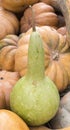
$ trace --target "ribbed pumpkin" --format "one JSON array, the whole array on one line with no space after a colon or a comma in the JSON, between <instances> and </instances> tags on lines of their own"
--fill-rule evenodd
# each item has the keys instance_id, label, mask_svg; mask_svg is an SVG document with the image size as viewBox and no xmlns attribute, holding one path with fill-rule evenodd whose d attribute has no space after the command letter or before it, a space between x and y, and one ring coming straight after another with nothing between
<instances>
[{"instance_id":1,"label":"ribbed pumpkin","mask_svg":"<svg viewBox=\"0 0 70 130\"><path fill-rule=\"evenodd\" d=\"M27 125L18 115L11 111L5 109L1 109L0 112L0 130L29 130L28 126Z\"/></svg>"},{"instance_id":2,"label":"ribbed pumpkin","mask_svg":"<svg viewBox=\"0 0 70 130\"><path fill-rule=\"evenodd\" d=\"M13 13L6 10L1 7L0 8L0 40L6 36L8 34L17 34L19 29L19 22L15 14L13 14Z\"/></svg>"},{"instance_id":3,"label":"ribbed pumpkin","mask_svg":"<svg viewBox=\"0 0 70 130\"><path fill-rule=\"evenodd\" d=\"M0 69L1 69L7 70L14 71L15 61L15 53L17 48L18 36L14 35L7 35L4 39L0 40Z\"/></svg>"},{"instance_id":4,"label":"ribbed pumpkin","mask_svg":"<svg viewBox=\"0 0 70 130\"><path fill-rule=\"evenodd\" d=\"M60 7L58 3L58 0L40 0L40 1L50 5L54 7L57 11L60 11Z\"/></svg>"},{"instance_id":5,"label":"ribbed pumpkin","mask_svg":"<svg viewBox=\"0 0 70 130\"><path fill-rule=\"evenodd\" d=\"M4 8L14 12L18 12L22 11L29 5L31 5L39 1L40 0L11 0L13 1L9 0L2 0L1 3L1 4Z\"/></svg>"},{"instance_id":6,"label":"ribbed pumpkin","mask_svg":"<svg viewBox=\"0 0 70 130\"><path fill-rule=\"evenodd\" d=\"M9 98L10 100L10 94L12 90L12 88L13 88L15 84L18 80L20 77L18 73L19 72L11 72L3 70L1 71L0 72L0 109L6 108L9 109L10 107ZM0 125L1 125L1 124L0 123Z\"/></svg>"},{"instance_id":7,"label":"ribbed pumpkin","mask_svg":"<svg viewBox=\"0 0 70 130\"><path fill-rule=\"evenodd\" d=\"M35 16L34 15L35 19L35 25L38 26L46 26L44 25L52 26L56 28L57 28L59 20L57 15L56 15L55 11L53 7L42 2L38 3L37 3L32 6L33 12L34 10ZM30 28L32 27L32 15L31 10L32 9L28 8L24 11L23 17L22 15L20 23L21 31L21 32L25 32Z\"/></svg>"}]
</instances>

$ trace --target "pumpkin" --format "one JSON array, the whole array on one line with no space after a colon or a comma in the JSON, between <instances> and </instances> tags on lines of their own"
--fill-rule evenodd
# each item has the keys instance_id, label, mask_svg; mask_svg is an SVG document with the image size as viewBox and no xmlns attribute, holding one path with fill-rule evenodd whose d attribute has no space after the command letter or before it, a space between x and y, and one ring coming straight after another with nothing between
<instances>
[{"instance_id":1,"label":"pumpkin","mask_svg":"<svg viewBox=\"0 0 70 130\"><path fill-rule=\"evenodd\" d=\"M57 29L57 33L58 32L63 35L66 35L66 27L64 26L65 27L61 27Z\"/></svg>"},{"instance_id":2,"label":"pumpkin","mask_svg":"<svg viewBox=\"0 0 70 130\"><path fill-rule=\"evenodd\" d=\"M0 40L0 69L9 70L10 71L14 71L15 61L15 53L17 48L18 36L14 35L7 35L4 39Z\"/></svg>"},{"instance_id":3,"label":"pumpkin","mask_svg":"<svg viewBox=\"0 0 70 130\"><path fill-rule=\"evenodd\" d=\"M19 22L15 14L13 14L13 13L6 10L1 7L0 8L0 40L6 36L6 35L11 34L17 34L19 29Z\"/></svg>"},{"instance_id":4,"label":"pumpkin","mask_svg":"<svg viewBox=\"0 0 70 130\"><path fill-rule=\"evenodd\" d=\"M55 128L60 128L69 127L70 125L70 92L68 92L61 98L59 110L58 111L54 118L50 121L52 128L57 129Z\"/></svg>"},{"instance_id":5,"label":"pumpkin","mask_svg":"<svg viewBox=\"0 0 70 130\"><path fill-rule=\"evenodd\" d=\"M54 29L47 26L40 26L42 27L37 27L37 29L39 32L43 40L43 44L45 53L45 74L53 80L57 87L59 91L63 91L67 86L70 82L70 49L66 41L66 37L65 37L60 34ZM24 34L23 35L18 42L18 49L16 50L15 57L15 70L19 72L21 76L25 75L25 74L27 70L27 61L28 51L28 47L30 35L32 31L31 29L29 30Z\"/></svg>"},{"instance_id":6,"label":"pumpkin","mask_svg":"<svg viewBox=\"0 0 70 130\"><path fill-rule=\"evenodd\" d=\"M35 25L40 26L46 26L44 25L52 26L56 28L57 28L59 19L58 18L58 17L55 13L55 11L53 7L42 2L38 3L37 3L32 6L32 8L34 12L35 16L34 15L35 19ZM30 28L32 27L32 17L31 8L27 8L24 12L23 16L21 17L20 24L21 29L20 30L21 32L25 32Z\"/></svg>"},{"instance_id":7,"label":"pumpkin","mask_svg":"<svg viewBox=\"0 0 70 130\"><path fill-rule=\"evenodd\" d=\"M54 7L57 11L61 12L60 7L57 0L40 0L40 1L50 5Z\"/></svg>"},{"instance_id":8,"label":"pumpkin","mask_svg":"<svg viewBox=\"0 0 70 130\"><path fill-rule=\"evenodd\" d=\"M3 130L29 130L28 126L27 125L18 115L13 112L9 110L3 109L1 109L0 112L0 129Z\"/></svg>"},{"instance_id":9,"label":"pumpkin","mask_svg":"<svg viewBox=\"0 0 70 130\"><path fill-rule=\"evenodd\" d=\"M11 93L13 87L20 77L18 73L19 72L10 72L5 70L1 70L3 71L0 71L0 109L6 108L9 109L10 107L10 102L9 104L10 100L9 102L10 97L10 93Z\"/></svg>"},{"instance_id":10,"label":"pumpkin","mask_svg":"<svg viewBox=\"0 0 70 130\"><path fill-rule=\"evenodd\" d=\"M2 6L6 9L14 12L18 12L23 11L26 7L35 3L39 1L40 0L19 0L21 1L15 0L10 1L12 0L2 0L1 3Z\"/></svg>"}]
</instances>

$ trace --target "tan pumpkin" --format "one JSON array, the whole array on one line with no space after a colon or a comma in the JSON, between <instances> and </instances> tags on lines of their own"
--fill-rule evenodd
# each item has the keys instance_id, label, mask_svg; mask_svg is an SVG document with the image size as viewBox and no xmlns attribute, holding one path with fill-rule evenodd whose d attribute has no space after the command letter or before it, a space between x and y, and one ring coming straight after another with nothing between
<instances>
[{"instance_id":1,"label":"tan pumpkin","mask_svg":"<svg viewBox=\"0 0 70 130\"><path fill-rule=\"evenodd\" d=\"M43 40L44 49L45 53L45 74L51 78L53 80L57 87L59 91L63 91L67 86L70 82L70 49L66 41L66 37L65 37L61 35L54 29L47 26L41 26L36 28L39 32ZM18 46L19 46L16 52L15 57L15 70L19 72L21 76L25 75L25 74L27 70L27 63L28 47L30 35L32 31L31 29L29 30L25 33L23 35L18 42Z\"/></svg>"},{"instance_id":2,"label":"tan pumpkin","mask_svg":"<svg viewBox=\"0 0 70 130\"><path fill-rule=\"evenodd\" d=\"M13 71L14 71L15 61L15 53L17 48L18 36L14 35L7 35L5 38L0 41L0 69L8 70Z\"/></svg>"},{"instance_id":3,"label":"tan pumpkin","mask_svg":"<svg viewBox=\"0 0 70 130\"><path fill-rule=\"evenodd\" d=\"M1 71L0 72L0 109L6 108L9 109L10 107L10 100L9 102L10 98L10 94L12 90L12 88L13 88L15 84L18 80L20 77L18 73L19 72L11 72L3 70Z\"/></svg>"},{"instance_id":4,"label":"tan pumpkin","mask_svg":"<svg viewBox=\"0 0 70 130\"><path fill-rule=\"evenodd\" d=\"M58 5L58 0L40 0L40 1L50 5L54 7L57 11L61 11L60 8L59 3Z\"/></svg>"},{"instance_id":5,"label":"tan pumpkin","mask_svg":"<svg viewBox=\"0 0 70 130\"><path fill-rule=\"evenodd\" d=\"M14 12L18 12L23 11L26 7L35 3L39 1L40 0L18 0L20 1L16 0L11 0L13 1L9 0L1 0L1 5L6 9Z\"/></svg>"},{"instance_id":6,"label":"tan pumpkin","mask_svg":"<svg viewBox=\"0 0 70 130\"><path fill-rule=\"evenodd\" d=\"M60 128L69 127L70 125L70 92L68 92L61 98L59 110L58 111L54 118L50 121L50 123L53 129L54 128L55 129Z\"/></svg>"},{"instance_id":7,"label":"tan pumpkin","mask_svg":"<svg viewBox=\"0 0 70 130\"><path fill-rule=\"evenodd\" d=\"M15 14L13 14L13 13L6 10L1 7L0 8L0 40L6 36L6 35L11 34L17 34L19 30L19 22Z\"/></svg>"},{"instance_id":8,"label":"tan pumpkin","mask_svg":"<svg viewBox=\"0 0 70 130\"><path fill-rule=\"evenodd\" d=\"M32 10L33 9L35 16L34 14L35 20L35 25L38 26L46 26L44 25L52 26L56 28L57 28L59 20L57 15L56 15L55 11L53 7L42 2L38 3L37 3L32 6ZM32 27L32 17L31 8L27 8L24 12L22 18L21 16L20 25L21 29L20 30L21 32L25 32L30 28Z\"/></svg>"},{"instance_id":9,"label":"tan pumpkin","mask_svg":"<svg viewBox=\"0 0 70 130\"><path fill-rule=\"evenodd\" d=\"M29 127L27 125L18 115L11 111L5 109L1 109L0 112L0 130L29 130Z\"/></svg>"}]
</instances>

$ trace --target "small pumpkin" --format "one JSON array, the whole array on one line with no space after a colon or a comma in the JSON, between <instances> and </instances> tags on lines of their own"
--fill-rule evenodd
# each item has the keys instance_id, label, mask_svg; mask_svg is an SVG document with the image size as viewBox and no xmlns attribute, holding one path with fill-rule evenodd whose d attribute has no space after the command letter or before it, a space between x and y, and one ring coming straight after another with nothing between
<instances>
[{"instance_id":1,"label":"small pumpkin","mask_svg":"<svg viewBox=\"0 0 70 130\"><path fill-rule=\"evenodd\" d=\"M4 39L0 40L0 69L9 70L10 71L14 71L15 61L15 53L17 48L18 36L14 35L6 35L6 37Z\"/></svg>"},{"instance_id":2,"label":"small pumpkin","mask_svg":"<svg viewBox=\"0 0 70 130\"><path fill-rule=\"evenodd\" d=\"M10 97L10 92L11 92L13 87L20 77L18 73L19 72L10 72L5 70L1 70L3 71L0 71L0 109L6 108L9 109L10 107L9 99Z\"/></svg>"},{"instance_id":3,"label":"small pumpkin","mask_svg":"<svg viewBox=\"0 0 70 130\"><path fill-rule=\"evenodd\" d=\"M1 109L0 112L0 129L3 130L29 130L29 128L25 122L16 114L13 112L9 110L3 109Z\"/></svg>"},{"instance_id":4,"label":"small pumpkin","mask_svg":"<svg viewBox=\"0 0 70 130\"><path fill-rule=\"evenodd\" d=\"M6 36L6 35L11 34L17 34L19 30L19 22L15 14L4 9L5 8L0 7L0 40Z\"/></svg>"},{"instance_id":5,"label":"small pumpkin","mask_svg":"<svg viewBox=\"0 0 70 130\"><path fill-rule=\"evenodd\" d=\"M61 98L59 110L58 111L54 118L50 121L50 123L52 127L52 128L57 129L55 128L60 128L69 127L70 125L70 92L68 92Z\"/></svg>"},{"instance_id":6,"label":"small pumpkin","mask_svg":"<svg viewBox=\"0 0 70 130\"><path fill-rule=\"evenodd\" d=\"M57 28L59 19L58 18L57 13L56 15L55 11L53 7L42 2L41 2L34 4L32 7L32 8L35 14L34 18L35 16L35 25L38 26L46 26L44 25L52 26L56 28ZM27 8L24 12L23 16L21 17L20 24L21 29L20 30L21 32L25 32L30 28L32 27L32 16L31 9L29 8Z\"/></svg>"},{"instance_id":7,"label":"small pumpkin","mask_svg":"<svg viewBox=\"0 0 70 130\"><path fill-rule=\"evenodd\" d=\"M12 0L2 0L1 3L2 6L6 9L14 12L18 12L23 11L26 7L35 3L39 1L40 0L19 0L21 1L16 0L10 1Z\"/></svg>"}]
</instances>

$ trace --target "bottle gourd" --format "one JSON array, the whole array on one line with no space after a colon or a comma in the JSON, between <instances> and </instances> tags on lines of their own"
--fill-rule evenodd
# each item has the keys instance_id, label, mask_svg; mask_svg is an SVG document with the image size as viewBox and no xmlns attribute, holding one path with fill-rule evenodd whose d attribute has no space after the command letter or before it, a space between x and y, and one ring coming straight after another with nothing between
<instances>
[{"instance_id":1,"label":"bottle gourd","mask_svg":"<svg viewBox=\"0 0 70 130\"><path fill-rule=\"evenodd\" d=\"M54 83L47 77L45 75L44 55L43 42L39 34L40 33L36 31L36 28L33 24L33 30L31 35L30 38L28 53L28 69L27 73L24 77L20 78L14 87L11 93L10 98L10 102L11 110L18 114L28 125L33 126L38 126L43 124L47 122L54 117L58 109L59 105L60 98L59 93Z\"/></svg>"}]
</instances>

